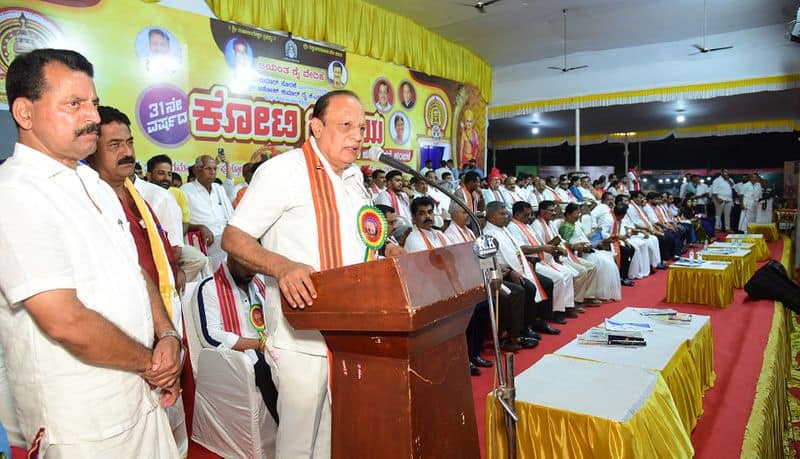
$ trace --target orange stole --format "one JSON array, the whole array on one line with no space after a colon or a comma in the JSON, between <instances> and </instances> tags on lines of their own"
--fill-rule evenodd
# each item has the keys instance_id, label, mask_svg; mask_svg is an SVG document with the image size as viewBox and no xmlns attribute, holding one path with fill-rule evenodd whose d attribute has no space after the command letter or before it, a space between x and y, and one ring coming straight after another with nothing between
<instances>
[{"instance_id":1,"label":"orange stole","mask_svg":"<svg viewBox=\"0 0 800 459\"><path fill-rule=\"evenodd\" d=\"M317 226L318 246L320 258L320 270L326 270L336 268L343 265L339 216L333 185L322 163L311 145L309 140L303 144L302 149L307 167Z\"/></svg>"},{"instance_id":2,"label":"orange stole","mask_svg":"<svg viewBox=\"0 0 800 459\"><path fill-rule=\"evenodd\" d=\"M326 270L341 267L343 262L339 216L333 185L322 163L307 139L302 148L308 173L317 226L318 244L320 260L320 270ZM327 357L329 364L329 392L332 401L332 368L333 362L331 350L328 349Z\"/></svg>"}]
</instances>

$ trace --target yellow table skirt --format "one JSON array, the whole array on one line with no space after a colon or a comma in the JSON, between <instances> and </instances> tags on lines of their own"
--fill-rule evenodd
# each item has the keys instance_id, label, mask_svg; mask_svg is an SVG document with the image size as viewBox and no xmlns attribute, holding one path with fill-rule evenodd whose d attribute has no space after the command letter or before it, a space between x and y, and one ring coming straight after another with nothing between
<instances>
[{"instance_id":1,"label":"yellow table skirt","mask_svg":"<svg viewBox=\"0 0 800 459\"><path fill-rule=\"evenodd\" d=\"M670 267L668 272L666 302L682 304L706 304L724 308L732 304L734 287L733 272L733 266L729 264L725 270L716 270L700 268L680 267Z\"/></svg>"},{"instance_id":2,"label":"yellow table skirt","mask_svg":"<svg viewBox=\"0 0 800 459\"><path fill-rule=\"evenodd\" d=\"M778 240L778 231L776 223L765 224L749 223L747 227L747 233L763 234L767 242L775 241Z\"/></svg>"},{"instance_id":3,"label":"yellow table skirt","mask_svg":"<svg viewBox=\"0 0 800 459\"><path fill-rule=\"evenodd\" d=\"M703 251L703 258L707 260L727 261L733 264L733 280L735 288L742 288L752 276L755 271L756 264L754 252L751 250L748 254L743 257L720 253L711 253L707 251Z\"/></svg>"},{"instance_id":4,"label":"yellow table skirt","mask_svg":"<svg viewBox=\"0 0 800 459\"><path fill-rule=\"evenodd\" d=\"M738 236L736 235L730 235L727 239L728 242L733 242L734 240L738 240L745 243L750 243L755 245L751 249L754 253L757 261L763 261L771 259L771 253L765 241L766 237L754 238L750 238L746 236L740 237L729 237L732 236Z\"/></svg>"},{"instance_id":5,"label":"yellow table skirt","mask_svg":"<svg viewBox=\"0 0 800 459\"><path fill-rule=\"evenodd\" d=\"M698 331L694 338L683 343L676 351L673 357L661 373L670 389L681 419L687 432L692 432L696 425L697 421L703 412L702 402L704 393L714 385L715 375L713 367L713 343L710 320Z\"/></svg>"},{"instance_id":6,"label":"yellow table skirt","mask_svg":"<svg viewBox=\"0 0 800 459\"><path fill-rule=\"evenodd\" d=\"M669 387L664 378L660 374L651 396L637 412L625 422L621 422L520 402L515 403L519 419L517 426L517 457L521 459L532 458L594 458L598 459L613 458L691 458L694 454L690 438L681 420ZM491 394L487 397L486 414L486 458L508 458L503 411Z\"/></svg>"}]
</instances>

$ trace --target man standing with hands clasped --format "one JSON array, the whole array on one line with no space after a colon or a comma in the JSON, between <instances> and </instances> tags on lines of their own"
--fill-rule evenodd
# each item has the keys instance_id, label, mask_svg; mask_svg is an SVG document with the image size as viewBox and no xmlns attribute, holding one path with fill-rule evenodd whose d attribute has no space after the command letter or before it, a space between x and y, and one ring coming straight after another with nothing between
<instances>
[{"instance_id":1,"label":"man standing with hands clasped","mask_svg":"<svg viewBox=\"0 0 800 459\"><path fill-rule=\"evenodd\" d=\"M331 408L329 400L327 348L320 332L315 330L295 330L282 314L280 294L284 295L291 307L302 308L312 305L317 295L309 273L363 262L367 248L359 234L365 230L358 222L359 209L371 203L370 193L364 188L361 172L353 163L360 155L366 127L364 109L356 94L345 90L328 92L317 100L310 123L311 135L302 147L282 154L265 163L256 171L246 194L233 214L222 238L223 249L246 267L266 275L265 310L267 342L265 356L278 392L277 409L280 420L276 444L276 456L280 458L325 458L331 455Z\"/></svg>"},{"instance_id":2,"label":"man standing with hands clasped","mask_svg":"<svg viewBox=\"0 0 800 459\"><path fill-rule=\"evenodd\" d=\"M78 163L95 151L98 134L98 101L93 82L93 67L81 54L66 50L40 49L18 56L9 68L6 81L9 106L20 137L12 156L0 169L0 276L0 344L4 349L21 428L33 456L52 458L100 457L177 458L178 454L163 407L173 405L179 395L179 338L168 318L156 286L140 268L133 239L127 229L125 215L115 193L90 168Z\"/></svg>"}]
</instances>

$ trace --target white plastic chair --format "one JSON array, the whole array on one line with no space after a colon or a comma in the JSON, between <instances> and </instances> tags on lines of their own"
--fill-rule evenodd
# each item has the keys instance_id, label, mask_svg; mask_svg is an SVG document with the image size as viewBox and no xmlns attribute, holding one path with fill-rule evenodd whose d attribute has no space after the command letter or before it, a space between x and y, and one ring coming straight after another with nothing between
<instances>
[{"instance_id":1,"label":"white plastic chair","mask_svg":"<svg viewBox=\"0 0 800 459\"><path fill-rule=\"evenodd\" d=\"M228 349L215 349L203 348L199 336L200 321L197 297L197 286L191 286L193 291L190 306L192 318L185 314L184 319L196 388L192 432L192 440L213 452L226 458L274 458L277 426L267 409L255 381L253 365L244 353Z\"/></svg>"}]
</instances>

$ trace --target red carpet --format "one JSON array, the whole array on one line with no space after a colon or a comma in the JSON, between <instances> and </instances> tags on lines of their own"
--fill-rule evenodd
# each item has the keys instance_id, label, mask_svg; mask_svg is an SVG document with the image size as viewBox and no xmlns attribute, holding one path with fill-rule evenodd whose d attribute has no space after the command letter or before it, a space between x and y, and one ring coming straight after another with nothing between
<instances>
[{"instance_id":1,"label":"red carpet","mask_svg":"<svg viewBox=\"0 0 800 459\"><path fill-rule=\"evenodd\" d=\"M697 457L739 457L744 430L751 411L757 380L761 370L764 349L771 324L774 307L773 301L745 301L746 293L739 288L735 292L733 304L726 309L718 309L710 306L669 304L665 303L667 271L658 271L655 275L636 281L636 287L623 287L623 300L594 308L586 308L586 313L562 326L562 333L557 336L545 336L537 348L518 352L515 358L517 373L524 371L546 354L553 352L575 338L577 334L613 315L625 307L632 306L674 308L687 313L710 315L714 346L714 368L717 376L715 384L706 394L704 400L704 413L691 437ZM485 399L492 386L494 374L485 370L483 375L472 379L479 436L482 448L485 443ZM780 260L782 242L770 243L772 258ZM491 352L488 348L483 355L490 359Z\"/></svg>"},{"instance_id":2,"label":"red carpet","mask_svg":"<svg viewBox=\"0 0 800 459\"><path fill-rule=\"evenodd\" d=\"M517 352L515 359L517 373L524 371L545 354L553 352L571 340L579 333L613 315L626 306L671 307L684 312L711 316L714 350L714 367L717 376L715 386L706 393L704 400L704 411L691 438L698 458L739 457L745 426L749 418L774 308L773 301L746 301L746 295L742 289L736 289L733 304L725 310L708 306L668 304L664 302L666 287L666 271L659 271L654 275L636 282L636 287L623 287L623 300L594 308L586 308L586 313L560 327L563 332L557 336L545 336L537 349ZM471 378L482 454L485 437L484 427L486 394L490 391L493 380L493 372L484 370L483 376ZM192 442L189 451L190 459L205 459L218 457ZM773 259L781 259L782 242L769 243ZM484 357L494 360L488 347L484 353ZM22 451L14 451L14 458L24 458Z\"/></svg>"}]
</instances>

